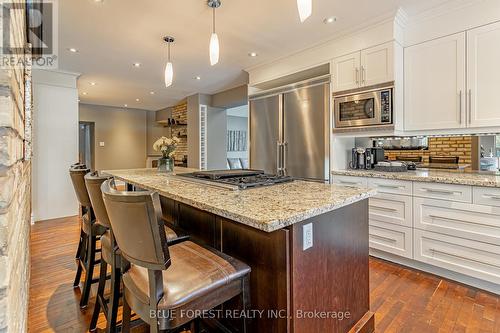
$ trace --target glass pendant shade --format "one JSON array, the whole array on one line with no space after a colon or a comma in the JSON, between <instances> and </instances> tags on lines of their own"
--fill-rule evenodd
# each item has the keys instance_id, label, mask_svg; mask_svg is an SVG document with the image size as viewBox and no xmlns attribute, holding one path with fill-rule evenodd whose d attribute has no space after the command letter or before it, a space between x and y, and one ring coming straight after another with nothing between
<instances>
[{"instance_id":1,"label":"glass pendant shade","mask_svg":"<svg viewBox=\"0 0 500 333\"><path fill-rule=\"evenodd\" d=\"M302 22L303 22L312 15L312 0L297 0L297 4L300 20Z\"/></svg>"},{"instance_id":2,"label":"glass pendant shade","mask_svg":"<svg viewBox=\"0 0 500 333\"><path fill-rule=\"evenodd\" d=\"M165 71L165 86L168 87L172 85L173 79L173 66L171 62L170 61L166 64Z\"/></svg>"},{"instance_id":3,"label":"glass pendant shade","mask_svg":"<svg viewBox=\"0 0 500 333\"><path fill-rule=\"evenodd\" d=\"M219 61L219 41L218 36L214 31L211 36L209 49L210 51L210 62L212 66L218 63Z\"/></svg>"}]
</instances>

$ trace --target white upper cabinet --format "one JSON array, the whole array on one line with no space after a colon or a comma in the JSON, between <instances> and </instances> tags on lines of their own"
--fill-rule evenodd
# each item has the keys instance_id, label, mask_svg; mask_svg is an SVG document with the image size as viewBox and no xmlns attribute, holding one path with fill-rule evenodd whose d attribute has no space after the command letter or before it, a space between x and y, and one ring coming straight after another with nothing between
<instances>
[{"instance_id":1,"label":"white upper cabinet","mask_svg":"<svg viewBox=\"0 0 500 333\"><path fill-rule=\"evenodd\" d=\"M334 91L340 91L354 89L359 87L360 73L360 52L357 52L335 58L333 63L334 69Z\"/></svg>"},{"instance_id":2,"label":"white upper cabinet","mask_svg":"<svg viewBox=\"0 0 500 333\"><path fill-rule=\"evenodd\" d=\"M465 117L466 110L465 105L466 86L465 81L465 63L466 53L465 32L463 32L406 48L404 54L404 125L405 130L422 130L462 128L466 126Z\"/></svg>"},{"instance_id":3,"label":"white upper cabinet","mask_svg":"<svg viewBox=\"0 0 500 333\"><path fill-rule=\"evenodd\" d=\"M500 126L500 110L499 106L500 80L500 23L495 23L471 30L467 32L468 49L468 103L469 111L468 115L469 127L485 127Z\"/></svg>"},{"instance_id":4,"label":"white upper cabinet","mask_svg":"<svg viewBox=\"0 0 500 333\"><path fill-rule=\"evenodd\" d=\"M360 80L362 86L369 86L394 80L394 48L393 43L387 43L382 45L381 45L364 50L361 51L361 59Z\"/></svg>"},{"instance_id":5,"label":"white upper cabinet","mask_svg":"<svg viewBox=\"0 0 500 333\"><path fill-rule=\"evenodd\" d=\"M389 82L394 80L394 43L391 42L335 58L333 61L334 91L342 91Z\"/></svg>"}]
</instances>

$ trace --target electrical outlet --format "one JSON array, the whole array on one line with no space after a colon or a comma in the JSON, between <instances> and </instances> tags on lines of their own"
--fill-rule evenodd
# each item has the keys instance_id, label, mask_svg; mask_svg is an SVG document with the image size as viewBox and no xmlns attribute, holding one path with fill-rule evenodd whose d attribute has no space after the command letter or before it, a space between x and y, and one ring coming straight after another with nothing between
<instances>
[{"instance_id":1,"label":"electrical outlet","mask_svg":"<svg viewBox=\"0 0 500 333\"><path fill-rule=\"evenodd\" d=\"M102 147L106 146L105 145L105 142L99 142L99 146Z\"/></svg>"},{"instance_id":2,"label":"electrical outlet","mask_svg":"<svg viewBox=\"0 0 500 333\"><path fill-rule=\"evenodd\" d=\"M304 251L312 247L313 245L313 227L312 223L310 223L303 226L303 251Z\"/></svg>"}]
</instances>

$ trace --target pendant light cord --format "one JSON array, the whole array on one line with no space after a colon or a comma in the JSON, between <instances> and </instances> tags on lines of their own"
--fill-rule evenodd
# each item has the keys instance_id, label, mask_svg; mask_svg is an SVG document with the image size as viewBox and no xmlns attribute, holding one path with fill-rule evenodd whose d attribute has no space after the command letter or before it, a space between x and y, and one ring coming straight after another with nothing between
<instances>
[{"instance_id":1,"label":"pendant light cord","mask_svg":"<svg viewBox=\"0 0 500 333\"><path fill-rule=\"evenodd\" d=\"M216 31L216 9L214 6L213 11L213 33L217 32Z\"/></svg>"}]
</instances>

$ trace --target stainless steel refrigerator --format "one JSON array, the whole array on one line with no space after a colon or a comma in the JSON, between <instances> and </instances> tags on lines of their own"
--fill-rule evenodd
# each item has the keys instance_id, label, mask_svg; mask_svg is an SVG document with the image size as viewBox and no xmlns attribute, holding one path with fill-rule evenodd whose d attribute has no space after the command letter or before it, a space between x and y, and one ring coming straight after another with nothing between
<instances>
[{"instance_id":1,"label":"stainless steel refrigerator","mask_svg":"<svg viewBox=\"0 0 500 333\"><path fill-rule=\"evenodd\" d=\"M249 122L250 132L250 168L263 170L267 173L289 175L295 178L328 182L330 177L330 131L331 127L330 112L330 76L314 79L264 92L250 96Z\"/></svg>"}]
</instances>

